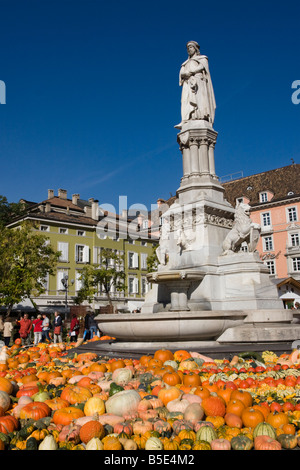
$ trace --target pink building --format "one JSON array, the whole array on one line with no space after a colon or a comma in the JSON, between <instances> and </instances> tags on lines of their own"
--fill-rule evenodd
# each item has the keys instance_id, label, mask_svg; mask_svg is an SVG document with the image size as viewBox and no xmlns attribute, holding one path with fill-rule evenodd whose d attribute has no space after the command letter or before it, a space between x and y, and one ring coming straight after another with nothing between
<instances>
[{"instance_id":1,"label":"pink building","mask_svg":"<svg viewBox=\"0 0 300 470\"><path fill-rule=\"evenodd\" d=\"M282 295L287 293L289 288L294 294L294 302L298 301L298 291L300 295L300 165L292 163L292 165L223 183L225 190L225 198L235 207L238 202L248 203L251 207L251 217L252 221L261 225L261 236L257 248L261 258L270 269L270 273L278 284L278 288L285 290ZM289 278L294 281L287 282Z\"/></svg>"}]
</instances>

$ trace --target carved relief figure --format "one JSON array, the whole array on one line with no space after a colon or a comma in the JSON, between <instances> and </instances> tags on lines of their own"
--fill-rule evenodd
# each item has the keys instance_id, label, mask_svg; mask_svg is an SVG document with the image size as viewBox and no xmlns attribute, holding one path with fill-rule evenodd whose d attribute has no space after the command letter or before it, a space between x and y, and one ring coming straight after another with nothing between
<instances>
[{"instance_id":1,"label":"carved relief figure","mask_svg":"<svg viewBox=\"0 0 300 470\"><path fill-rule=\"evenodd\" d=\"M214 120L216 106L214 93L208 65L208 59L205 55L200 55L200 49L198 43L194 41L187 42L187 50L189 57L181 66L180 73L179 83L182 88L181 111L182 123L191 120L206 120L213 124Z\"/></svg>"},{"instance_id":2,"label":"carved relief figure","mask_svg":"<svg viewBox=\"0 0 300 470\"><path fill-rule=\"evenodd\" d=\"M246 242L248 246L248 251L251 252L255 251L256 246L258 242L260 234L260 225L253 223L250 217L250 206L247 204L241 203L237 205L235 213L235 218L233 226L229 233L227 235L223 243L223 255L239 251L242 243Z\"/></svg>"}]
</instances>

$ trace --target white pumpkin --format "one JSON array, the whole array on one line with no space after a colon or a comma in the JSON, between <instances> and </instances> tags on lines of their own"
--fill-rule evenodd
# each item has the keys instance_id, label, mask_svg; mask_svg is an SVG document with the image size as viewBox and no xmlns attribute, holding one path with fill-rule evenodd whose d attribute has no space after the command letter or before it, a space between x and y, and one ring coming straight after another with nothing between
<instances>
[{"instance_id":1,"label":"white pumpkin","mask_svg":"<svg viewBox=\"0 0 300 470\"><path fill-rule=\"evenodd\" d=\"M133 375L131 370L127 368L119 368L114 371L112 375L112 380L118 385L124 386L125 385L132 379Z\"/></svg>"},{"instance_id":2,"label":"white pumpkin","mask_svg":"<svg viewBox=\"0 0 300 470\"><path fill-rule=\"evenodd\" d=\"M58 449L58 445L53 435L49 434L50 435L47 435L39 445L38 450L45 450L47 451L52 450L56 450Z\"/></svg>"},{"instance_id":3,"label":"white pumpkin","mask_svg":"<svg viewBox=\"0 0 300 470\"><path fill-rule=\"evenodd\" d=\"M181 397L178 398L173 400L172 400L167 403L166 408L171 412L180 412L184 413L186 409L190 404L190 402L189 401L185 399L181 399Z\"/></svg>"},{"instance_id":4,"label":"white pumpkin","mask_svg":"<svg viewBox=\"0 0 300 470\"><path fill-rule=\"evenodd\" d=\"M11 399L8 393L4 391L0 390L0 406L4 409L5 413L9 408L11 403Z\"/></svg>"},{"instance_id":5,"label":"white pumpkin","mask_svg":"<svg viewBox=\"0 0 300 470\"><path fill-rule=\"evenodd\" d=\"M92 438L86 445L86 450L102 450L104 449L104 445L103 444L99 438Z\"/></svg>"},{"instance_id":6,"label":"white pumpkin","mask_svg":"<svg viewBox=\"0 0 300 470\"><path fill-rule=\"evenodd\" d=\"M175 371L178 369L178 363L176 361L172 360L168 360L164 362L163 365L164 366L168 366L168 365L172 367Z\"/></svg>"},{"instance_id":7,"label":"white pumpkin","mask_svg":"<svg viewBox=\"0 0 300 470\"><path fill-rule=\"evenodd\" d=\"M116 393L108 399L105 403L107 413L111 413L115 415L122 416L132 414L137 412L139 402L142 400L139 394L136 390L125 390L120 392Z\"/></svg>"},{"instance_id":8,"label":"white pumpkin","mask_svg":"<svg viewBox=\"0 0 300 470\"><path fill-rule=\"evenodd\" d=\"M150 437L146 442L145 445L145 450L161 450L163 449L163 445L162 441L158 438L154 437Z\"/></svg>"}]
</instances>

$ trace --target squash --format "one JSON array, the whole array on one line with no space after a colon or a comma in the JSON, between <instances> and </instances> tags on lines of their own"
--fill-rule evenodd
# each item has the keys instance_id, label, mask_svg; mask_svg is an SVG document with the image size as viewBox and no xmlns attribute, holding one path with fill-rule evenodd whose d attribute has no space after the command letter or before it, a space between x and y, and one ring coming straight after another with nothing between
<instances>
[{"instance_id":1,"label":"squash","mask_svg":"<svg viewBox=\"0 0 300 470\"><path fill-rule=\"evenodd\" d=\"M264 422L257 424L253 431L253 438L257 437L261 435L265 435L270 437L274 439L276 439L276 431L274 427L268 423Z\"/></svg>"},{"instance_id":2,"label":"squash","mask_svg":"<svg viewBox=\"0 0 300 470\"><path fill-rule=\"evenodd\" d=\"M279 441L268 436L264 435L261 435L254 438L254 449L257 450L281 450L282 447Z\"/></svg>"},{"instance_id":3,"label":"squash","mask_svg":"<svg viewBox=\"0 0 300 470\"><path fill-rule=\"evenodd\" d=\"M35 451L38 450L38 441L34 438L36 437L29 437L26 441L26 450L31 450Z\"/></svg>"},{"instance_id":4,"label":"squash","mask_svg":"<svg viewBox=\"0 0 300 470\"><path fill-rule=\"evenodd\" d=\"M56 450L58 449L58 445L54 437L50 434L48 435L47 435L39 445L38 450L48 450L46 451L52 450Z\"/></svg>"},{"instance_id":5,"label":"squash","mask_svg":"<svg viewBox=\"0 0 300 470\"><path fill-rule=\"evenodd\" d=\"M192 448L192 450L211 450L211 446L209 442L206 441L196 440L193 445Z\"/></svg>"},{"instance_id":6,"label":"squash","mask_svg":"<svg viewBox=\"0 0 300 470\"><path fill-rule=\"evenodd\" d=\"M253 447L253 442L250 438L245 435L241 434L237 435L239 436L234 436L231 440L231 448L234 450L251 450Z\"/></svg>"},{"instance_id":7,"label":"squash","mask_svg":"<svg viewBox=\"0 0 300 470\"><path fill-rule=\"evenodd\" d=\"M120 416L128 415L137 412L138 405L141 400L141 398L138 392L134 390L124 390L116 393L112 396L105 402L106 412L109 413Z\"/></svg>"},{"instance_id":8,"label":"squash","mask_svg":"<svg viewBox=\"0 0 300 470\"><path fill-rule=\"evenodd\" d=\"M123 387L125 385L132 379L133 375L132 371L128 368L124 367L126 368L120 368L115 370L112 375L112 379L114 383L118 385Z\"/></svg>"},{"instance_id":9,"label":"squash","mask_svg":"<svg viewBox=\"0 0 300 470\"><path fill-rule=\"evenodd\" d=\"M203 426L197 431L196 436L196 440L199 441L205 441L211 443L212 441L218 437L216 432L214 428L210 426Z\"/></svg>"},{"instance_id":10,"label":"squash","mask_svg":"<svg viewBox=\"0 0 300 470\"><path fill-rule=\"evenodd\" d=\"M297 445L297 437L296 435L286 434L282 434L278 436L277 437L278 442L280 442L281 446L285 449L294 449Z\"/></svg>"},{"instance_id":11,"label":"squash","mask_svg":"<svg viewBox=\"0 0 300 470\"><path fill-rule=\"evenodd\" d=\"M211 441L210 445L212 450L220 450L222 451L227 450L231 450L231 444L229 440L221 438L219 438Z\"/></svg>"},{"instance_id":12,"label":"squash","mask_svg":"<svg viewBox=\"0 0 300 470\"><path fill-rule=\"evenodd\" d=\"M145 450L155 450L155 451L164 449L163 448L163 444L161 440L159 438L155 437L151 437L146 441L145 446Z\"/></svg>"},{"instance_id":13,"label":"squash","mask_svg":"<svg viewBox=\"0 0 300 470\"><path fill-rule=\"evenodd\" d=\"M86 445L86 450L103 450L104 448L104 446L100 439L96 437L93 437Z\"/></svg>"}]
</instances>

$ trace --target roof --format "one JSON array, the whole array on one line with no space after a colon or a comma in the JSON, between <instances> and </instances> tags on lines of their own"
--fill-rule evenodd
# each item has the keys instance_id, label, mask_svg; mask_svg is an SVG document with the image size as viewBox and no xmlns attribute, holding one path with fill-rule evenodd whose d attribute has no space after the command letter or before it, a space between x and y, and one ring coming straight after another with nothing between
<instances>
[{"instance_id":1,"label":"roof","mask_svg":"<svg viewBox=\"0 0 300 470\"><path fill-rule=\"evenodd\" d=\"M245 197L249 199L249 204L252 205L260 204L259 194L264 191L268 191L274 194L272 202L299 197L300 197L300 164L295 164L284 167L245 177L232 181L227 182L222 184L225 190L225 197L229 203L235 206L236 204L236 199L240 197Z\"/></svg>"}]
</instances>

